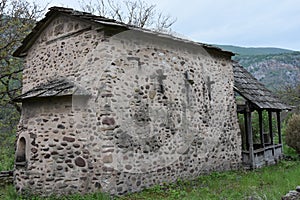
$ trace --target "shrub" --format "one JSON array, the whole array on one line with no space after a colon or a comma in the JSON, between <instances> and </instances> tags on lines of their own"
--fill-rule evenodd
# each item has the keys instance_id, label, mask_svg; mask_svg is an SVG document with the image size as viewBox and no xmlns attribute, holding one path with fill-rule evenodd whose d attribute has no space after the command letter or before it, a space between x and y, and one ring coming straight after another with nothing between
<instances>
[{"instance_id":1,"label":"shrub","mask_svg":"<svg viewBox=\"0 0 300 200\"><path fill-rule=\"evenodd\" d=\"M4 171L13 170L14 164L14 147L15 135L9 135L11 136L7 136L4 140L0 140L0 171ZM1 131L0 133L1 135Z\"/></svg>"},{"instance_id":2,"label":"shrub","mask_svg":"<svg viewBox=\"0 0 300 200\"><path fill-rule=\"evenodd\" d=\"M286 138L286 144L292 148L295 149L299 156L300 154L300 114L293 114L293 115L289 120L287 124L286 131L286 135L285 140Z\"/></svg>"}]
</instances>

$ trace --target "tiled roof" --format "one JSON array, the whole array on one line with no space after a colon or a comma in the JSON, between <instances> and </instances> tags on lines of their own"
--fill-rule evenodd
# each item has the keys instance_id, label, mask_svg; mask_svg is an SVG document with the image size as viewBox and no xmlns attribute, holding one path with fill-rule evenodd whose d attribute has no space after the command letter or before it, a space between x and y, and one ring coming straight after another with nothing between
<instances>
[{"instance_id":1,"label":"tiled roof","mask_svg":"<svg viewBox=\"0 0 300 200\"><path fill-rule=\"evenodd\" d=\"M137 26L130 25L100 16L97 16L90 13L78 11L69 8L59 7L51 7L44 18L36 24L32 31L23 41L21 46L15 51L13 55L21 57L26 55L26 51L32 46L36 39L39 35L50 22L56 17L61 14L71 16L83 20L90 23L103 25L112 26L122 29L129 30L134 30L139 31L157 36L162 38L166 38L177 41L185 43L192 44L202 47L209 51L210 50L222 54L233 57L234 53L227 51L225 51L220 48L210 45L202 43L195 42L188 40L176 37L171 35L153 31L148 29L136 27Z\"/></svg>"},{"instance_id":2,"label":"tiled roof","mask_svg":"<svg viewBox=\"0 0 300 200\"><path fill-rule=\"evenodd\" d=\"M88 93L83 89L71 82L65 79L56 79L40 85L30 90L14 99L14 101L18 102L22 102L23 100L31 98L46 97L60 96L77 95L88 95Z\"/></svg>"},{"instance_id":3,"label":"tiled roof","mask_svg":"<svg viewBox=\"0 0 300 200\"><path fill-rule=\"evenodd\" d=\"M237 63L235 62L233 63L234 79L234 88L236 92L237 92L246 99L261 109L266 109L285 110L289 110L292 108L280 101L280 99L278 98L269 90L255 78L246 70L241 66Z\"/></svg>"}]
</instances>

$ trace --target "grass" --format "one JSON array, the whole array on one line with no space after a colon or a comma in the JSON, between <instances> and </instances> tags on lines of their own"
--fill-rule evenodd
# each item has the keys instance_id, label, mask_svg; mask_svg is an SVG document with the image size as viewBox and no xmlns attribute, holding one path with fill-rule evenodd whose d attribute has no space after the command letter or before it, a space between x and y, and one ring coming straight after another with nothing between
<instances>
[{"instance_id":1,"label":"grass","mask_svg":"<svg viewBox=\"0 0 300 200\"><path fill-rule=\"evenodd\" d=\"M7 171L13 169L14 163L14 145L15 137L13 136L11 137L7 137L4 141L0 141L0 171Z\"/></svg>"},{"instance_id":2,"label":"grass","mask_svg":"<svg viewBox=\"0 0 300 200\"><path fill-rule=\"evenodd\" d=\"M7 185L6 187L2 188L0 188L0 199L3 200L110 200L112 199L109 195L101 193L88 194L86 195L76 194L65 196L56 196L44 197L25 195L21 196L17 194L13 185Z\"/></svg>"},{"instance_id":3,"label":"grass","mask_svg":"<svg viewBox=\"0 0 300 200\"><path fill-rule=\"evenodd\" d=\"M35 197L19 197L12 186L0 189L0 199L33 199L37 200L42 199L52 200L57 199L68 200L66 199L85 200L95 199L99 200L103 199L132 200L155 200L159 199L172 200L178 199L193 200L209 199L222 200L248 199L267 200L279 199L283 196L290 190L295 189L296 186L300 184L299 180L300 174L300 161L282 161L277 165L266 167L251 171L242 170L227 172L215 172L208 175L199 176L197 179L188 181L178 180L177 183L158 185L138 193L113 198L103 194L98 193L87 195L81 195L77 194L65 197L51 197L47 198Z\"/></svg>"},{"instance_id":4,"label":"grass","mask_svg":"<svg viewBox=\"0 0 300 200\"><path fill-rule=\"evenodd\" d=\"M290 190L294 189L299 184L300 170L300 161L282 161L281 163L275 166L271 166L252 171L244 171L244 170L232 172L215 172L209 175L201 176L195 180L191 181L180 181L176 184L165 186L158 186L140 193L129 195L121 198L122 200L163 199L179 199L196 200L217 199L215 200L224 199L267 199L265 200L274 199L279 199L283 196Z\"/></svg>"}]
</instances>

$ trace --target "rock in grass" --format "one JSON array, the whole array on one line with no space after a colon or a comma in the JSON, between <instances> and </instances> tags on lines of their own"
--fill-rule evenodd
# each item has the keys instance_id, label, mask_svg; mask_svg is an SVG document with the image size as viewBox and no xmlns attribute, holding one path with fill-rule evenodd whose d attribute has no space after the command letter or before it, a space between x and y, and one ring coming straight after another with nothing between
<instances>
[{"instance_id":1,"label":"rock in grass","mask_svg":"<svg viewBox=\"0 0 300 200\"><path fill-rule=\"evenodd\" d=\"M283 197L282 196L282 200L299 200L300 198L300 186L298 186L297 185L296 190L288 191L290 192Z\"/></svg>"}]
</instances>

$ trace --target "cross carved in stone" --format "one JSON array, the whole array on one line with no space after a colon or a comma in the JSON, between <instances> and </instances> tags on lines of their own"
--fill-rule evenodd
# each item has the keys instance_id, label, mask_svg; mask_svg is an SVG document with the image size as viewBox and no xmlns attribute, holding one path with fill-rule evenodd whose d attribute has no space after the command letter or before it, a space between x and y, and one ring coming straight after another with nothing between
<instances>
[{"instance_id":1,"label":"cross carved in stone","mask_svg":"<svg viewBox=\"0 0 300 200\"><path fill-rule=\"evenodd\" d=\"M209 75L207 78L207 84L206 82L208 90L209 100L211 100L211 92L212 88L211 87L213 83L214 85L215 81L211 81Z\"/></svg>"},{"instance_id":2,"label":"cross carved in stone","mask_svg":"<svg viewBox=\"0 0 300 200\"><path fill-rule=\"evenodd\" d=\"M164 90L163 79L164 81L167 77L168 76L164 75L162 70L157 70L158 75L157 76L158 82L160 87L160 91L163 95L164 92Z\"/></svg>"}]
</instances>

